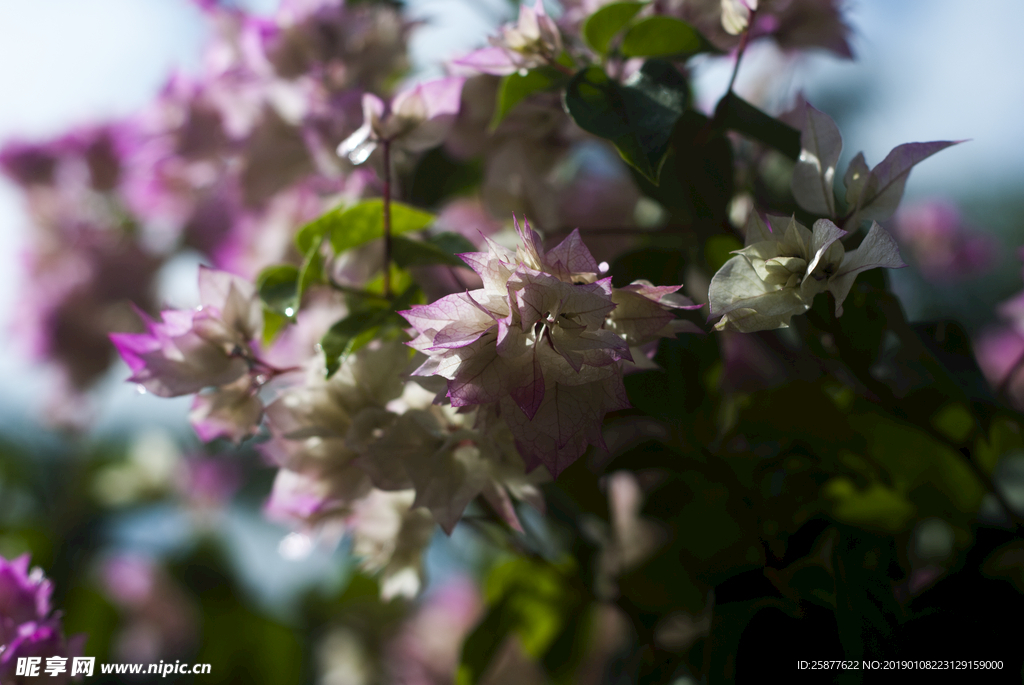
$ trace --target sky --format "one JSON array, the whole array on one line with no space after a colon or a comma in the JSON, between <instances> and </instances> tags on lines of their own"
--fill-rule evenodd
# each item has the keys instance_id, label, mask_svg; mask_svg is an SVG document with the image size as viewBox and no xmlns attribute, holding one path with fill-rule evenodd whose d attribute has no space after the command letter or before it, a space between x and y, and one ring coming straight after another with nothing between
<instances>
[{"instance_id":1,"label":"sky","mask_svg":"<svg viewBox=\"0 0 1024 685\"><path fill-rule=\"evenodd\" d=\"M1018 0L986 0L983 11L961 0L894 2L887 0L852 0L848 6L858 60L849 63L821 55L802 60L797 77L812 104L841 104L850 114L844 119L845 159L862 149L870 165L879 162L893 146L910 141L973 139L921 164L911 176L907 195L949 194L959 198L977 189L1013 185L1024 176L1024 129L1019 120L1024 107L1024 87L1019 77L1024 67L1024 46L1015 23L998 19L1019 14ZM196 68L207 31L199 11L187 0L35 0L31 2L0 2L0 139L50 137L74 126L129 114L152 99L173 68ZM17 324L18 261L29 228L16 192L0 180L0 410L39 411L47 375L25 364L8 330ZM412 52L420 74L436 74L438 62L482 44L507 6L506 0L410 0L411 13L427 21L413 37ZM164 415L175 412L164 400L140 399L126 389L116 392L105 410L107 416L148 406ZM702 81L712 94L728 66L708 67ZM755 89L761 74L755 69L741 72L739 89ZM272 10L276 0L253 0L243 3L260 11Z\"/></svg>"}]
</instances>

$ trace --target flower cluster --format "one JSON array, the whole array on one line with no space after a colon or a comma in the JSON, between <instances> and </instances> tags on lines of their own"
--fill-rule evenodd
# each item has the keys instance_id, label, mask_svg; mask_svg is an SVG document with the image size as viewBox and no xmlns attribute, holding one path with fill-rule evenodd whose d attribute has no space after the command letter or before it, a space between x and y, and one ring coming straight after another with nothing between
<instances>
[{"instance_id":1,"label":"flower cluster","mask_svg":"<svg viewBox=\"0 0 1024 685\"><path fill-rule=\"evenodd\" d=\"M380 143L394 144L409 152L421 152L439 145L447 135L460 106L460 97L464 78L446 78L419 84L397 94L388 107L376 94L368 93L363 96L363 125L338 146L337 154L355 164L360 164L366 161Z\"/></svg>"},{"instance_id":2,"label":"flower cluster","mask_svg":"<svg viewBox=\"0 0 1024 685\"><path fill-rule=\"evenodd\" d=\"M422 583L421 553L432 537L435 521L450 533L469 502L479 495L514 528L521 528L509 495L542 506L532 477L527 477L507 428L500 422L475 413L462 413L432 404L434 394L404 379L409 360L408 348L397 342L377 342L351 355L331 378L325 380L321 362L312 364L306 384L287 390L266 409L272 440L260 447L269 459L280 467L267 508L269 516L296 523L312 534L339 529L352 535L354 552L363 559L364 569L382 572L384 595L415 595Z\"/></svg>"},{"instance_id":3,"label":"flower cluster","mask_svg":"<svg viewBox=\"0 0 1024 685\"><path fill-rule=\"evenodd\" d=\"M783 50L790 51L813 49L823 49L843 58L852 59L854 55L849 40L852 30L842 12L843 0L665 0L648 5L652 12L682 19L695 27L719 49L729 51L736 48L743 33L747 32L749 40L769 38ZM566 32L578 32L581 23L596 10L609 3L599 0L563 0L561 4L565 10L558 22Z\"/></svg>"},{"instance_id":4,"label":"flower cluster","mask_svg":"<svg viewBox=\"0 0 1024 685\"><path fill-rule=\"evenodd\" d=\"M901 209L896 216L894 228L895 236L899 242L909 248L912 257L924 277L934 283L942 283L948 280L958 281L983 274L993 266L996 255L996 245L992 236L979 231L968 223L957 206L947 201L937 199L911 205Z\"/></svg>"},{"instance_id":5,"label":"flower cluster","mask_svg":"<svg viewBox=\"0 0 1024 685\"><path fill-rule=\"evenodd\" d=\"M895 240L875 222L858 248L847 253L840 240L847 233L825 218L815 222L812 232L792 218L769 216L771 231L754 211L747 222L746 246L724 264L712 279L709 293L711 317L722 317L715 329L748 332L788 327L791 317L806 312L811 306L815 296L827 290L834 295L836 316L842 315L844 302L859 272L878 267L904 268Z\"/></svg>"},{"instance_id":6,"label":"flower cluster","mask_svg":"<svg viewBox=\"0 0 1024 685\"><path fill-rule=\"evenodd\" d=\"M536 0L532 6L526 3L521 4L517 24L503 26L500 36L490 38L491 47L475 51L457 60L453 64L468 71L503 76L550 64L557 60L562 52L562 37L557 25L545 12L542 0Z\"/></svg>"},{"instance_id":7,"label":"flower cluster","mask_svg":"<svg viewBox=\"0 0 1024 685\"><path fill-rule=\"evenodd\" d=\"M628 407L620 362L634 360L630 348L685 329L685 322L677 321L668 309L697 307L687 300L671 296L680 286L656 287L641 281L622 289L613 289L610 278L599 279L599 267L576 230L554 249L545 252L539 235L526 224L525 231L517 226L522 243L514 253L489 240L489 251L459 255L484 281L480 289L445 297L429 305L416 306L402 313L412 326L412 347L429 356L415 373L422 376L439 375L447 380L446 396L454 407L474 407L499 414L510 427L520 452L531 469L543 463L555 477L582 454L588 444L603 444L601 425L606 413Z\"/></svg>"},{"instance_id":8,"label":"flower cluster","mask_svg":"<svg viewBox=\"0 0 1024 685\"><path fill-rule=\"evenodd\" d=\"M162 313L162 321L154 321L140 311L146 330L142 333L116 333L109 336L133 373L129 380L149 392L162 397L196 394L190 418L200 438L207 441L220 437L240 441L254 432L261 418L263 407L258 395L261 386L280 371L260 359L258 339L263 329L262 309L253 284L237 276L200 266L199 285L201 305L194 310L167 310Z\"/></svg>"},{"instance_id":9,"label":"flower cluster","mask_svg":"<svg viewBox=\"0 0 1024 685\"><path fill-rule=\"evenodd\" d=\"M331 151L360 124L360 99L367 90L379 91L408 65L404 50L410 25L393 6L332 0L284 0L273 17L252 15L219 2L200 3L215 32L199 73L175 73L149 107L118 122L78 129L54 140L39 143L9 142L0 152L0 171L22 188L35 231L26 256L23 300L29 303L18 329L39 358L55 363L64 373L66 387L58 394L70 415L84 404L72 394L89 389L114 360L106 334L132 327L129 299L148 312L156 310L157 271L181 249L197 250L215 267L253 278L264 265L287 258L293 231L342 199L363 196L373 177L340 161Z\"/></svg>"},{"instance_id":10,"label":"flower cluster","mask_svg":"<svg viewBox=\"0 0 1024 685\"><path fill-rule=\"evenodd\" d=\"M15 674L18 658L33 657L71 657L80 655L85 639L84 635L66 639L62 630L60 613L52 611L50 600L53 588L51 582L44 577L41 568L29 569L29 556L25 554L12 561L0 558L0 680L4 683L20 683L28 681ZM67 670L51 682L62 684L71 681Z\"/></svg>"}]
</instances>

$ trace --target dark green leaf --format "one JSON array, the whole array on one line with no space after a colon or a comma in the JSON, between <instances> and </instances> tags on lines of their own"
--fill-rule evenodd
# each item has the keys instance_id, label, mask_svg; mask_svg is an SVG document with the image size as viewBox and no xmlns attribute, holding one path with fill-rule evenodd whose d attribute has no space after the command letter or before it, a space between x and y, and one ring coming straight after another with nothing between
<instances>
[{"instance_id":1,"label":"dark green leaf","mask_svg":"<svg viewBox=\"0 0 1024 685\"><path fill-rule=\"evenodd\" d=\"M613 142L622 157L652 183L657 184L660 170L666 156L673 127L686 108L689 98L688 83L671 64L658 60L648 60L626 84L620 85L613 80L599 67L590 67L577 73L566 88L565 107L576 123L585 130Z\"/></svg>"},{"instance_id":2,"label":"dark green leaf","mask_svg":"<svg viewBox=\"0 0 1024 685\"><path fill-rule=\"evenodd\" d=\"M1011 451L1017 451L1024 450L1024 441L1022 437L1020 427L1017 422L1006 417L997 417L992 423L987 437L979 436L974 454L975 459L984 473L991 474L994 470L1001 457Z\"/></svg>"},{"instance_id":3,"label":"dark green leaf","mask_svg":"<svg viewBox=\"0 0 1024 685\"><path fill-rule=\"evenodd\" d=\"M975 425L974 420L967 406L958 402L950 402L933 415L932 424L938 431L944 434L956 443L963 443L970 434Z\"/></svg>"},{"instance_id":4,"label":"dark green leaf","mask_svg":"<svg viewBox=\"0 0 1024 685\"><path fill-rule=\"evenodd\" d=\"M325 235L329 236L335 253L339 254L347 250L364 244L383 235L383 200L378 198L363 201L347 209L341 210L333 210L319 219L325 223ZM390 202L392 236L426 228L434 221L434 215L397 202Z\"/></svg>"},{"instance_id":5,"label":"dark green leaf","mask_svg":"<svg viewBox=\"0 0 1024 685\"><path fill-rule=\"evenodd\" d=\"M850 416L850 425L866 439L868 455L873 462L885 469L895 487L924 516L939 516L951 521L968 520L975 515L981 503L985 490L961 454L919 430L875 413Z\"/></svg>"},{"instance_id":6,"label":"dark green leaf","mask_svg":"<svg viewBox=\"0 0 1024 685\"><path fill-rule=\"evenodd\" d=\"M438 146L421 155L407 186L406 200L418 206L430 208L437 207L447 202L453 197L469 194L481 183L483 176L483 165L479 159L463 160L455 159L446 152L443 146Z\"/></svg>"},{"instance_id":7,"label":"dark green leaf","mask_svg":"<svg viewBox=\"0 0 1024 685\"><path fill-rule=\"evenodd\" d=\"M540 67L529 71L525 75L518 73L514 73L503 78L498 92L497 106L489 128L493 131L517 104L533 93L560 87L565 83L566 77L563 73L552 67Z\"/></svg>"},{"instance_id":8,"label":"dark green leaf","mask_svg":"<svg viewBox=\"0 0 1024 685\"><path fill-rule=\"evenodd\" d=\"M321 339L320 343L324 353L326 362L327 378L331 377L338 369L344 357L356 351L375 337L385 332L402 326L406 322L395 312L409 308L414 303L419 295L419 289L413 284L390 303L380 302L354 311L345 318L335 323Z\"/></svg>"},{"instance_id":9,"label":"dark green leaf","mask_svg":"<svg viewBox=\"0 0 1024 685\"><path fill-rule=\"evenodd\" d=\"M396 264L403 268L441 264L451 266L465 266L464 262L455 255L459 253L476 251L476 247L470 242L458 234L450 233L444 233L433 237L428 241L416 241L399 237L392 239L392 256Z\"/></svg>"},{"instance_id":10,"label":"dark green leaf","mask_svg":"<svg viewBox=\"0 0 1024 685\"><path fill-rule=\"evenodd\" d=\"M636 15L647 4L640 2L613 2L602 7L588 17L584 22L581 29L581 33L587 44L599 54L604 55L609 51L611 42L615 35L622 31Z\"/></svg>"},{"instance_id":11,"label":"dark green leaf","mask_svg":"<svg viewBox=\"0 0 1024 685\"><path fill-rule=\"evenodd\" d=\"M595 605L580 602L576 604L565 618L562 628L543 655L541 663L554 685L572 685L578 682L577 670L590 650L594 635Z\"/></svg>"},{"instance_id":12,"label":"dark green leaf","mask_svg":"<svg viewBox=\"0 0 1024 685\"><path fill-rule=\"evenodd\" d=\"M443 232L431 237L429 242L451 255L478 251L478 248L469 240L460 234L451 232Z\"/></svg>"},{"instance_id":13,"label":"dark green leaf","mask_svg":"<svg viewBox=\"0 0 1024 685\"><path fill-rule=\"evenodd\" d=\"M674 537L670 545L677 562L683 561L698 582L713 585L744 571L764 565L764 552L756 532L756 520L748 505L736 494L735 482L720 482L717 475L728 481L733 478L723 471L712 478L691 467L679 476L672 476L651 493L643 510L652 519L666 521L674 530Z\"/></svg>"},{"instance_id":14,"label":"dark green leaf","mask_svg":"<svg viewBox=\"0 0 1024 685\"><path fill-rule=\"evenodd\" d=\"M733 236L729 235L717 235L710 238L705 242L704 255L706 261L713 272L717 271L726 261L732 257L732 252L744 248L741 242Z\"/></svg>"},{"instance_id":15,"label":"dark green leaf","mask_svg":"<svg viewBox=\"0 0 1024 685\"><path fill-rule=\"evenodd\" d=\"M642 191L656 200L669 212L673 222L694 227L696 233L694 238L703 239L721 233L722 226L728 218L728 206L734 194L734 172L732 143L724 132L713 128L708 118L693 109L687 109L679 119L671 132L670 151L659 187L652 186L642 177L638 179ZM688 239L684 232L683 239Z\"/></svg>"},{"instance_id":16,"label":"dark green leaf","mask_svg":"<svg viewBox=\"0 0 1024 685\"><path fill-rule=\"evenodd\" d=\"M117 634L117 627L119 623L119 612L105 595L92 587L81 585L71 588L64 602L65 612L64 627L68 635L78 633L88 635L84 648L89 655L99 655L101 659L108 654L113 637Z\"/></svg>"},{"instance_id":17,"label":"dark green leaf","mask_svg":"<svg viewBox=\"0 0 1024 685\"><path fill-rule=\"evenodd\" d=\"M895 556L892 539L852 530L843 530L833 549L832 564L835 574L836 620L846 659L860 659L870 654L874 658L892 658L899 652L894 649L894 639L902 611L892 590L891 582L886 573Z\"/></svg>"},{"instance_id":18,"label":"dark green leaf","mask_svg":"<svg viewBox=\"0 0 1024 685\"><path fill-rule=\"evenodd\" d=\"M258 292L264 303L272 310L290 317L294 312L297 306L297 285L299 277L299 271L295 266L284 264L267 267L257 277Z\"/></svg>"},{"instance_id":19,"label":"dark green leaf","mask_svg":"<svg viewBox=\"0 0 1024 685\"><path fill-rule=\"evenodd\" d=\"M750 137L770 147L795 160L799 158L801 147L799 131L763 112L733 93L728 93L719 103L715 116L725 127Z\"/></svg>"},{"instance_id":20,"label":"dark green leaf","mask_svg":"<svg viewBox=\"0 0 1024 685\"><path fill-rule=\"evenodd\" d=\"M693 26L676 18L662 15L643 18L630 28L623 39L621 50L625 57L673 57L684 58L710 49L710 45Z\"/></svg>"}]
</instances>

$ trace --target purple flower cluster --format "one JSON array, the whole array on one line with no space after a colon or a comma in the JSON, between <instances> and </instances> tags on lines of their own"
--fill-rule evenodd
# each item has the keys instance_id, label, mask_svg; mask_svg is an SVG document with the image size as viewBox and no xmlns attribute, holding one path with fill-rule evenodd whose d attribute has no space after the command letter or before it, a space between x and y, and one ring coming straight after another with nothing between
<instances>
[{"instance_id":1,"label":"purple flower cluster","mask_svg":"<svg viewBox=\"0 0 1024 685\"><path fill-rule=\"evenodd\" d=\"M6 685L20 683L24 680L16 674L17 659L27 657L70 657L80 655L85 639L85 635L75 636L67 640L63 633L60 613L52 611L51 603L52 583L43 576L40 568L29 569L29 557L26 553L10 562L0 556L0 681ZM51 681L58 684L70 682L67 671Z\"/></svg>"},{"instance_id":2,"label":"purple flower cluster","mask_svg":"<svg viewBox=\"0 0 1024 685\"><path fill-rule=\"evenodd\" d=\"M76 394L92 386L115 359L106 336L110 331L138 329L127 301L154 312L156 273L169 258L182 249L199 250L213 266L252 278L265 265L289 257L293 231L343 199L362 197L373 173L354 169L334 154L334 148L360 125L362 93L381 90L407 66L405 47L409 25L391 6L346 3L341 0L284 0L276 14L265 19L213 2L199 3L217 33L198 74L175 73L149 108L123 121L80 129L45 143L9 142L0 152L0 170L22 189L34 231L24 262L22 321L17 328L36 357L57 364L67 381L59 393L70 410L81 402Z\"/></svg>"},{"instance_id":3,"label":"purple flower cluster","mask_svg":"<svg viewBox=\"0 0 1024 685\"><path fill-rule=\"evenodd\" d=\"M544 250L540 236L527 224L523 230L516 224L521 243L515 252L488 241L488 251L460 255L483 280L483 288L446 297L401 313L411 323L412 347L428 356L415 375L439 375L447 380L446 396L453 407L479 407L481 412L494 413L508 424L529 469L542 464L556 477L591 444L603 445L601 428L605 413L629 407L619 361L635 361L631 348L689 329L683 321L676 320L669 308L699 308L687 299L672 294L682 286L656 287L642 280L615 290L609 277L599 279L599 266L576 230L552 250Z\"/></svg>"},{"instance_id":4,"label":"purple flower cluster","mask_svg":"<svg viewBox=\"0 0 1024 685\"><path fill-rule=\"evenodd\" d=\"M994 265L996 254L996 243L993 237L970 226L955 205L945 200L932 200L911 205L901 209L895 217L895 236L901 244L906 245L925 278L936 283L946 283L981 275Z\"/></svg>"}]
</instances>

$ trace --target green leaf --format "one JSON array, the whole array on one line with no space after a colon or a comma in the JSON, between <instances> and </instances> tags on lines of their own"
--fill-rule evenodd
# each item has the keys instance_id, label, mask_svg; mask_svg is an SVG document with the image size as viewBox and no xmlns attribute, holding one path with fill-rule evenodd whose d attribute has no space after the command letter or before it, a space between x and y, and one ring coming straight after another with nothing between
<instances>
[{"instance_id":1,"label":"green leaf","mask_svg":"<svg viewBox=\"0 0 1024 685\"><path fill-rule=\"evenodd\" d=\"M333 325L321 339L320 344L325 355L327 376L329 379L338 369L343 359L348 355L356 351L382 333L402 326L406 323L395 311L406 309L414 303L419 295L419 290L415 285L411 285L392 302L366 306L353 312Z\"/></svg>"},{"instance_id":2,"label":"green leaf","mask_svg":"<svg viewBox=\"0 0 1024 685\"><path fill-rule=\"evenodd\" d=\"M932 425L939 431L958 443L962 443L970 434L975 425L974 420L967 406L958 402L950 402L941 408L932 418Z\"/></svg>"},{"instance_id":3,"label":"green leaf","mask_svg":"<svg viewBox=\"0 0 1024 685\"><path fill-rule=\"evenodd\" d=\"M323 221L324 235L328 235L336 255L346 250L360 246L383 235L383 201L380 197L363 201L347 209L334 209L316 221ZM424 229L434 221L434 215L397 202L390 202L391 232L393 236Z\"/></svg>"},{"instance_id":4,"label":"green leaf","mask_svg":"<svg viewBox=\"0 0 1024 685\"><path fill-rule=\"evenodd\" d=\"M451 255L455 255L470 252L477 252L478 248L469 240L460 234L452 232L442 232L431 237L429 242Z\"/></svg>"},{"instance_id":5,"label":"green leaf","mask_svg":"<svg viewBox=\"0 0 1024 685\"><path fill-rule=\"evenodd\" d=\"M376 331L387 319L392 312L388 309L380 308L369 308L351 313L350 315L334 324L321 339L320 343L324 351L326 362L327 377L330 378L339 368L343 357L356 351L358 339L364 334Z\"/></svg>"},{"instance_id":6,"label":"green leaf","mask_svg":"<svg viewBox=\"0 0 1024 685\"><path fill-rule=\"evenodd\" d=\"M298 250L301 254L307 254L312 245L321 243L324 236L328 231L336 216L344 212L345 206L341 205L330 210L316 219L300 228L295 237L295 243Z\"/></svg>"},{"instance_id":7,"label":"green leaf","mask_svg":"<svg viewBox=\"0 0 1024 685\"><path fill-rule=\"evenodd\" d=\"M692 25L670 16L659 15L643 18L630 28L623 39L621 51L625 57L667 57L671 56L681 58L710 50L711 46Z\"/></svg>"},{"instance_id":8,"label":"green leaf","mask_svg":"<svg viewBox=\"0 0 1024 685\"><path fill-rule=\"evenodd\" d=\"M303 296L308 288L312 285L325 282L324 263L320 242L316 242L309 248L302 266L299 272L296 299L297 303L301 306Z\"/></svg>"},{"instance_id":9,"label":"green leaf","mask_svg":"<svg viewBox=\"0 0 1024 685\"><path fill-rule=\"evenodd\" d=\"M496 567L491 571L486 584L488 611L464 642L456 682L460 685L478 682L509 637L516 636L527 655L536 658L542 657L561 635L561 629L576 612L582 598L571 582L568 573L573 568L568 564L554 564L518 558Z\"/></svg>"},{"instance_id":10,"label":"green leaf","mask_svg":"<svg viewBox=\"0 0 1024 685\"><path fill-rule=\"evenodd\" d=\"M84 646L90 655L99 655L101 660L109 653L110 645L119 623L119 612L105 595L93 587L86 585L77 585L71 587L63 603L65 610L64 627L68 634L80 633L88 636Z\"/></svg>"},{"instance_id":11,"label":"green leaf","mask_svg":"<svg viewBox=\"0 0 1024 685\"><path fill-rule=\"evenodd\" d=\"M259 295L268 308L289 317L293 315L297 305L297 285L299 277L299 270L293 265L282 264L268 267L262 270L257 278L257 284Z\"/></svg>"},{"instance_id":12,"label":"green leaf","mask_svg":"<svg viewBox=\"0 0 1024 685\"><path fill-rule=\"evenodd\" d=\"M705 244L704 255L707 262L712 271L717 271L726 261L732 257L732 252L744 248L738 239L730 235L716 235L708 239Z\"/></svg>"},{"instance_id":13,"label":"green leaf","mask_svg":"<svg viewBox=\"0 0 1024 685\"><path fill-rule=\"evenodd\" d=\"M465 266L464 262L455 255L459 253L476 251L476 247L469 241L460 235L454 233L446 232L433 237L428 241L416 241L399 237L392 240L392 256L396 264L403 268L441 264L451 266Z\"/></svg>"},{"instance_id":14,"label":"green leaf","mask_svg":"<svg viewBox=\"0 0 1024 685\"><path fill-rule=\"evenodd\" d=\"M893 486L914 505L921 516L937 516L954 523L970 521L976 513L986 492L962 454L920 430L873 412L849 417L850 424L860 436L864 436L871 460L886 470Z\"/></svg>"},{"instance_id":15,"label":"green leaf","mask_svg":"<svg viewBox=\"0 0 1024 685\"><path fill-rule=\"evenodd\" d=\"M744 571L764 565L763 551L756 533L756 519L749 507L736 493L736 484L725 469L714 475L701 473L696 464L692 464L680 475L670 477L648 496L644 509L645 514L655 520L667 522L676 533L667 551L668 558L688 568L697 582L712 586Z\"/></svg>"},{"instance_id":16,"label":"green leaf","mask_svg":"<svg viewBox=\"0 0 1024 685\"><path fill-rule=\"evenodd\" d=\"M1011 451L1024 450L1024 443L1019 424L1007 417L1003 416L993 420L987 437L978 436L974 452L974 456L978 464L986 474L991 474L1002 456Z\"/></svg>"},{"instance_id":17,"label":"green leaf","mask_svg":"<svg viewBox=\"0 0 1024 685\"><path fill-rule=\"evenodd\" d=\"M415 206L430 208L442 206L452 198L473 193L483 180L483 162L476 158L465 160L455 159L446 152L443 145L432 149L420 156L415 168L404 187L404 198Z\"/></svg>"},{"instance_id":18,"label":"green leaf","mask_svg":"<svg viewBox=\"0 0 1024 685\"><path fill-rule=\"evenodd\" d=\"M794 160L799 158L801 149L800 132L786 124L772 117L730 92L719 103L716 109L715 117L727 128L748 136L778 151Z\"/></svg>"},{"instance_id":19,"label":"green leaf","mask_svg":"<svg viewBox=\"0 0 1024 685\"><path fill-rule=\"evenodd\" d=\"M520 102L533 93L546 90L550 90L561 87L566 82L566 77L563 73L552 67L544 66L529 71L525 74L514 73L503 78L499 88L495 112L489 127L492 131L497 128L511 110Z\"/></svg>"},{"instance_id":20,"label":"green leaf","mask_svg":"<svg viewBox=\"0 0 1024 685\"><path fill-rule=\"evenodd\" d=\"M706 233L710 230L715 231L728 220L728 206L734 195L735 176L732 143L723 130L712 128L709 118L692 109L687 109L677 122L671 134L669 145L671 150L663 170L660 186L655 187L638 178L642 191L660 203L667 211L673 222L700 226L698 233Z\"/></svg>"},{"instance_id":21,"label":"green leaf","mask_svg":"<svg viewBox=\"0 0 1024 685\"><path fill-rule=\"evenodd\" d=\"M603 55L608 53L612 39L623 30L636 15L648 3L638 2L615 2L604 6L589 16L584 22L581 29L581 34L588 45L598 53Z\"/></svg>"},{"instance_id":22,"label":"green leaf","mask_svg":"<svg viewBox=\"0 0 1024 685\"><path fill-rule=\"evenodd\" d=\"M598 136L612 141L625 161L634 167L652 183L657 184L661 167L666 157L673 128L689 102L689 90L687 82L671 64L660 60L648 60L626 84L619 85L598 67L589 67L577 73L566 88L564 104L567 111L581 128Z\"/></svg>"},{"instance_id":23,"label":"green leaf","mask_svg":"<svg viewBox=\"0 0 1024 685\"><path fill-rule=\"evenodd\" d=\"M858 489L850 479L843 477L838 477L831 480L823 487L822 494L832 502L832 514L837 520L863 528L895 534L907 530L916 513L916 507L902 494L894 489L875 482L864 489Z\"/></svg>"},{"instance_id":24,"label":"green leaf","mask_svg":"<svg viewBox=\"0 0 1024 685\"><path fill-rule=\"evenodd\" d=\"M263 311L264 324L262 337L262 341L265 346L269 346L273 341L277 335L287 324L289 320L286 316L264 306Z\"/></svg>"}]
</instances>

